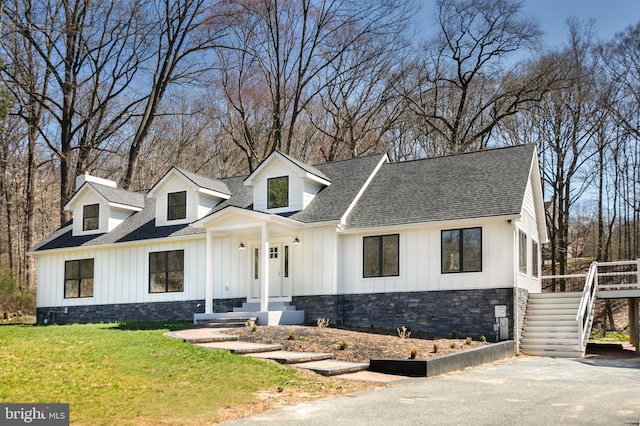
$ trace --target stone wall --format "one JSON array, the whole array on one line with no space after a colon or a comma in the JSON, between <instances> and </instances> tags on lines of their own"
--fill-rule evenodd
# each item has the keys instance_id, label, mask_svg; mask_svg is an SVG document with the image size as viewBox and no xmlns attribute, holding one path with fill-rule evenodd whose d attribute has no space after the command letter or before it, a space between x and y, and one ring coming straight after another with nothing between
<instances>
[{"instance_id":1,"label":"stone wall","mask_svg":"<svg viewBox=\"0 0 640 426\"><path fill-rule=\"evenodd\" d=\"M514 326L515 338L514 336L516 351L519 351L520 342L524 321L528 297L528 290L520 288L518 288L514 295L515 299L514 303L517 305L517 320Z\"/></svg>"},{"instance_id":2,"label":"stone wall","mask_svg":"<svg viewBox=\"0 0 640 426\"><path fill-rule=\"evenodd\" d=\"M500 289L466 290L421 292L354 294L335 296L316 296L294 297L291 304L305 311L305 322L315 324L318 318L325 317L330 319L331 324L338 325L392 329L407 326L412 329L449 337L454 333L460 337L471 337L476 339L483 335L490 341L495 340L495 305L506 305L509 323L514 325L514 293L512 288ZM513 328L510 327L509 339L513 338Z\"/></svg>"}]
</instances>

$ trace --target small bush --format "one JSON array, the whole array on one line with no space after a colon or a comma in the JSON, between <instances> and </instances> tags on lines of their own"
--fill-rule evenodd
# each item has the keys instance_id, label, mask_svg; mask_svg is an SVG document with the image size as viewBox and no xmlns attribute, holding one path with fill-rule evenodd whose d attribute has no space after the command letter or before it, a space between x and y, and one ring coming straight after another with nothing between
<instances>
[{"instance_id":1,"label":"small bush","mask_svg":"<svg viewBox=\"0 0 640 426\"><path fill-rule=\"evenodd\" d=\"M402 339L406 339L410 337L411 333L410 329L408 327L404 326L401 326L403 327L397 329L398 336Z\"/></svg>"},{"instance_id":2,"label":"small bush","mask_svg":"<svg viewBox=\"0 0 640 426\"><path fill-rule=\"evenodd\" d=\"M327 318L319 318L317 321L317 327L321 329L326 327L329 326L329 319Z\"/></svg>"},{"instance_id":3,"label":"small bush","mask_svg":"<svg viewBox=\"0 0 640 426\"><path fill-rule=\"evenodd\" d=\"M457 337L457 333L454 329L451 334L451 338L452 338L456 339Z\"/></svg>"},{"instance_id":4,"label":"small bush","mask_svg":"<svg viewBox=\"0 0 640 426\"><path fill-rule=\"evenodd\" d=\"M438 344L436 343L434 343L433 346L433 353L437 353L439 348Z\"/></svg>"},{"instance_id":5,"label":"small bush","mask_svg":"<svg viewBox=\"0 0 640 426\"><path fill-rule=\"evenodd\" d=\"M307 336L301 335L303 336L300 336L299 340L303 341L307 341L308 340Z\"/></svg>"},{"instance_id":6,"label":"small bush","mask_svg":"<svg viewBox=\"0 0 640 426\"><path fill-rule=\"evenodd\" d=\"M472 338L471 337L467 337L465 341L465 342L467 345L471 345L472 342Z\"/></svg>"},{"instance_id":7,"label":"small bush","mask_svg":"<svg viewBox=\"0 0 640 426\"><path fill-rule=\"evenodd\" d=\"M295 340L296 338L296 334L294 329L292 327L289 331L289 335L288 340Z\"/></svg>"},{"instance_id":8,"label":"small bush","mask_svg":"<svg viewBox=\"0 0 640 426\"><path fill-rule=\"evenodd\" d=\"M451 342L450 344L450 348L455 349L456 347L456 342Z\"/></svg>"},{"instance_id":9,"label":"small bush","mask_svg":"<svg viewBox=\"0 0 640 426\"><path fill-rule=\"evenodd\" d=\"M416 359L417 355L417 351L416 349L412 349L410 353L410 359Z\"/></svg>"},{"instance_id":10,"label":"small bush","mask_svg":"<svg viewBox=\"0 0 640 426\"><path fill-rule=\"evenodd\" d=\"M482 335L480 336L480 340L481 342L485 342L487 341L486 336Z\"/></svg>"},{"instance_id":11,"label":"small bush","mask_svg":"<svg viewBox=\"0 0 640 426\"><path fill-rule=\"evenodd\" d=\"M348 348L348 343L345 341L341 341L337 346L339 350L344 350Z\"/></svg>"}]
</instances>

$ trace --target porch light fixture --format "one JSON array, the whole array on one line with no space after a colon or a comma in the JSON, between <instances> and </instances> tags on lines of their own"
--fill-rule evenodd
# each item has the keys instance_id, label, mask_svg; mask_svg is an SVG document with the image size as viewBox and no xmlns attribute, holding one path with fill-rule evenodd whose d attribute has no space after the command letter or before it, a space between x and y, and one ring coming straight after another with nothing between
<instances>
[{"instance_id":1,"label":"porch light fixture","mask_svg":"<svg viewBox=\"0 0 640 426\"><path fill-rule=\"evenodd\" d=\"M245 248L245 244L244 246L243 242L240 242L239 246L238 248L240 252L243 252Z\"/></svg>"},{"instance_id":2,"label":"porch light fixture","mask_svg":"<svg viewBox=\"0 0 640 426\"><path fill-rule=\"evenodd\" d=\"M300 242L297 236L296 236L293 241L294 245L294 246L298 246Z\"/></svg>"}]
</instances>

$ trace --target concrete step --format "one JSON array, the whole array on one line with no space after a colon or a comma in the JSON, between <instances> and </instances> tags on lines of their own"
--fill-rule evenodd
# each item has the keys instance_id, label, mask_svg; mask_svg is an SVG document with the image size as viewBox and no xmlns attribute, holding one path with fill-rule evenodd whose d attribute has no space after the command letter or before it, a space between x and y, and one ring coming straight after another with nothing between
<instances>
[{"instance_id":1,"label":"concrete step","mask_svg":"<svg viewBox=\"0 0 640 426\"><path fill-rule=\"evenodd\" d=\"M268 311L286 311L291 310L295 311L296 307L290 304L290 302L268 302ZM237 307L233 308L233 312L259 312L261 311L259 302L244 302L241 307Z\"/></svg>"},{"instance_id":2,"label":"concrete step","mask_svg":"<svg viewBox=\"0 0 640 426\"><path fill-rule=\"evenodd\" d=\"M578 307L579 309L579 304L550 304L544 303L546 304L535 304L527 305L526 313L527 312L544 313L550 311L571 311L577 313Z\"/></svg>"},{"instance_id":3,"label":"concrete step","mask_svg":"<svg viewBox=\"0 0 640 426\"><path fill-rule=\"evenodd\" d=\"M527 300L550 299L572 298L576 298L580 299L582 296L582 292L557 292L553 293L530 293Z\"/></svg>"},{"instance_id":4,"label":"concrete step","mask_svg":"<svg viewBox=\"0 0 640 426\"><path fill-rule=\"evenodd\" d=\"M201 328L196 329L180 330L167 333L165 334L169 337L182 340L187 343L191 343L195 344L198 343L221 342L231 342L237 340L237 336L224 334L219 332L219 329Z\"/></svg>"},{"instance_id":5,"label":"concrete step","mask_svg":"<svg viewBox=\"0 0 640 426\"><path fill-rule=\"evenodd\" d=\"M224 317L212 319L196 320L196 326L202 327L217 328L233 328L244 327L250 322L256 323L258 317L252 316L240 316L238 317Z\"/></svg>"},{"instance_id":6,"label":"concrete step","mask_svg":"<svg viewBox=\"0 0 640 426\"><path fill-rule=\"evenodd\" d=\"M566 345L578 347L579 341L576 336L572 337L557 337L553 336L535 337L527 335L522 337L521 341L521 345L528 347L532 345Z\"/></svg>"},{"instance_id":7,"label":"concrete step","mask_svg":"<svg viewBox=\"0 0 640 426\"><path fill-rule=\"evenodd\" d=\"M350 362L334 360L323 360L321 361L315 361L302 363L292 365L295 367L310 370L325 376L334 376L342 374L352 373L365 370L368 368L368 364Z\"/></svg>"},{"instance_id":8,"label":"concrete step","mask_svg":"<svg viewBox=\"0 0 640 426\"><path fill-rule=\"evenodd\" d=\"M273 352L268 352L247 354L246 356L259 359L269 359L277 362L281 364L296 364L314 361L318 361L332 359L333 355L329 353L298 352L293 351L271 351Z\"/></svg>"},{"instance_id":9,"label":"concrete step","mask_svg":"<svg viewBox=\"0 0 640 426\"><path fill-rule=\"evenodd\" d=\"M523 348L522 352L528 355L535 356L551 357L564 358L582 358L582 352L569 350L569 351L558 350L554 351L538 350L524 350Z\"/></svg>"},{"instance_id":10,"label":"concrete step","mask_svg":"<svg viewBox=\"0 0 640 426\"><path fill-rule=\"evenodd\" d=\"M529 351L579 351L579 344L551 344L547 343L531 344L526 344L522 343L521 346L521 350L526 353Z\"/></svg>"},{"instance_id":11,"label":"concrete step","mask_svg":"<svg viewBox=\"0 0 640 426\"><path fill-rule=\"evenodd\" d=\"M535 317L533 318L529 317L528 319L525 315L524 325L539 326L570 326L577 323L574 315L571 319L563 318L565 319L549 318L539 318Z\"/></svg>"},{"instance_id":12,"label":"concrete step","mask_svg":"<svg viewBox=\"0 0 640 426\"><path fill-rule=\"evenodd\" d=\"M532 330L528 330L522 333L522 338L533 338L537 339L544 338L555 338L553 339L562 338L576 338L578 334L577 335L577 328L576 330L560 332L555 332Z\"/></svg>"},{"instance_id":13,"label":"concrete step","mask_svg":"<svg viewBox=\"0 0 640 426\"><path fill-rule=\"evenodd\" d=\"M530 316L529 320L532 321L575 321L576 317L576 312L572 313L568 313L556 314L554 313L550 314L538 315ZM525 320L527 319L525 314Z\"/></svg>"}]
</instances>

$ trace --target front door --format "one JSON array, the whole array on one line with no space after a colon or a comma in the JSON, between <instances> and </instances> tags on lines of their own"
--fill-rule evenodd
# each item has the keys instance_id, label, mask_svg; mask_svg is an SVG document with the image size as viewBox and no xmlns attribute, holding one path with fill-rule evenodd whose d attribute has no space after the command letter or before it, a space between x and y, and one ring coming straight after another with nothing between
<instances>
[{"instance_id":1,"label":"front door","mask_svg":"<svg viewBox=\"0 0 640 426\"><path fill-rule=\"evenodd\" d=\"M282 244L272 244L269 248L269 297L272 298L282 296L282 248Z\"/></svg>"}]
</instances>

